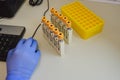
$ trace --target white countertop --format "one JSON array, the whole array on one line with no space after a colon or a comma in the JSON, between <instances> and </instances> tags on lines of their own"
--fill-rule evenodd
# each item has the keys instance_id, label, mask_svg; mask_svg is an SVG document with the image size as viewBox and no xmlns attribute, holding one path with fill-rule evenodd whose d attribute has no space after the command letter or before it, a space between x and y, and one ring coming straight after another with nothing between
<instances>
[{"instance_id":1,"label":"white countertop","mask_svg":"<svg viewBox=\"0 0 120 80\"><path fill-rule=\"evenodd\" d=\"M31 79L32 80L120 80L120 35L119 37L120 31L120 5L115 4L103 3L102 3L83 0L80 1L99 16L103 18L105 22L105 26L104 27L103 32L87 40L84 40L80 38L76 32L73 32L73 40L71 44L69 45L65 45L65 55L62 57L58 55L48 42L43 36L43 34L41 28L38 31L35 37L35 39L37 39L42 54L40 63L38 65ZM43 4L39 6L33 7L29 5L27 0L26 1L20 9L14 18L10 19L4 19L0 20L1 25L2 24L19 25L25 26L27 30L25 34L24 38L27 38L31 36L38 25L40 23L43 13L47 7L46 0L44 0ZM50 0L50 7L53 7L60 11L60 7L65 4L73 1L75 0ZM5 62L0 62L0 80L4 80L6 75L6 67ZM46 15L49 20L50 17L50 13L46 13L48 14Z\"/></svg>"}]
</instances>

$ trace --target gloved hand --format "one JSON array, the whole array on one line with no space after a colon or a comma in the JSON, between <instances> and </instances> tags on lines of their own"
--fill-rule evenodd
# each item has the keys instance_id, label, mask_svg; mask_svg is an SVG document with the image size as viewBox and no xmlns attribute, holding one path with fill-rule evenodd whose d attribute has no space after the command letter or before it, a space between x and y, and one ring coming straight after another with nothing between
<instances>
[{"instance_id":1,"label":"gloved hand","mask_svg":"<svg viewBox=\"0 0 120 80\"><path fill-rule=\"evenodd\" d=\"M26 40L24 39L20 40L15 49L10 50L7 57L7 63L6 61L7 65L7 75L6 80L29 80L31 76L39 61L40 57L40 51L38 50L37 49L38 46L37 41L32 38L30 38Z\"/></svg>"}]
</instances>

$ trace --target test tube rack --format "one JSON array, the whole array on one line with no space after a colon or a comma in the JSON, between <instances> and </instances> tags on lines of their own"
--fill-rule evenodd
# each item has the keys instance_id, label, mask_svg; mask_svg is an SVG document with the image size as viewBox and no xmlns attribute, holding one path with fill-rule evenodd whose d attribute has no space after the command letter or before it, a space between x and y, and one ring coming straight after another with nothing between
<instances>
[{"instance_id":1,"label":"test tube rack","mask_svg":"<svg viewBox=\"0 0 120 80\"><path fill-rule=\"evenodd\" d=\"M73 31L71 27L71 21L65 16L58 12L55 8L51 8L50 13L51 11L51 21L55 26L56 27L63 33L65 42L69 44L71 43L72 39L72 33Z\"/></svg>"},{"instance_id":2,"label":"test tube rack","mask_svg":"<svg viewBox=\"0 0 120 80\"><path fill-rule=\"evenodd\" d=\"M55 8L51 8L50 13L51 11L51 21L47 20L48 19L44 16L42 19L42 29L45 37L49 42L56 50L61 56L64 55L64 51L65 49L64 50L65 46L65 43L70 44L72 41L72 31L73 31L71 27L71 21L65 16L64 16L58 12Z\"/></svg>"},{"instance_id":3,"label":"test tube rack","mask_svg":"<svg viewBox=\"0 0 120 80\"><path fill-rule=\"evenodd\" d=\"M59 29L54 26L50 21L45 18L47 17L43 17L42 20L42 29L45 37L49 42L61 56L64 55L64 37L63 33L59 31Z\"/></svg>"},{"instance_id":4,"label":"test tube rack","mask_svg":"<svg viewBox=\"0 0 120 80\"><path fill-rule=\"evenodd\" d=\"M61 7L61 12L70 19L72 23L72 28L82 37L80 38L87 39L99 33L103 30L104 21L98 16L85 6L81 3L78 1L76 1L65 5Z\"/></svg>"}]
</instances>

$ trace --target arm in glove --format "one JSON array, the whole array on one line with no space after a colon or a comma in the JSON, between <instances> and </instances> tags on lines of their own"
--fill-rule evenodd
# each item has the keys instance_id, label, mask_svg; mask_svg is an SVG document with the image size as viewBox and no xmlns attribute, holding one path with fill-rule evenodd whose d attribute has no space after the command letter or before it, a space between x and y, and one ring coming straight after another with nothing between
<instances>
[{"instance_id":1,"label":"arm in glove","mask_svg":"<svg viewBox=\"0 0 120 80\"><path fill-rule=\"evenodd\" d=\"M7 75L6 80L29 80L31 76L39 61L40 57L40 51L38 50L37 49L38 46L37 41L32 38L30 38L26 40L24 39L20 40L15 49L10 50L7 57Z\"/></svg>"}]
</instances>

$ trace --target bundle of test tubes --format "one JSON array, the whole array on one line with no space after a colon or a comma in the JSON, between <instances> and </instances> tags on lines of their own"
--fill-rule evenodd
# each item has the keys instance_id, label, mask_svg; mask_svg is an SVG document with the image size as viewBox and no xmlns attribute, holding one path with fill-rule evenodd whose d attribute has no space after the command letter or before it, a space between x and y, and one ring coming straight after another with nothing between
<instances>
[{"instance_id":1,"label":"bundle of test tubes","mask_svg":"<svg viewBox=\"0 0 120 80\"><path fill-rule=\"evenodd\" d=\"M51 8L50 13L51 11L51 21L55 26L56 27L62 32L63 32L65 42L69 44L71 43L72 39L72 31L73 31L71 27L71 21L66 18L68 17L66 17L61 14L56 10L54 9L56 8Z\"/></svg>"},{"instance_id":2,"label":"bundle of test tubes","mask_svg":"<svg viewBox=\"0 0 120 80\"><path fill-rule=\"evenodd\" d=\"M63 33L59 31L59 29L54 26L50 21L45 18L47 17L43 17L42 20L42 24L43 22L42 29L45 37L45 39L46 37L49 42L56 50L61 56L64 54L64 37Z\"/></svg>"}]
</instances>

